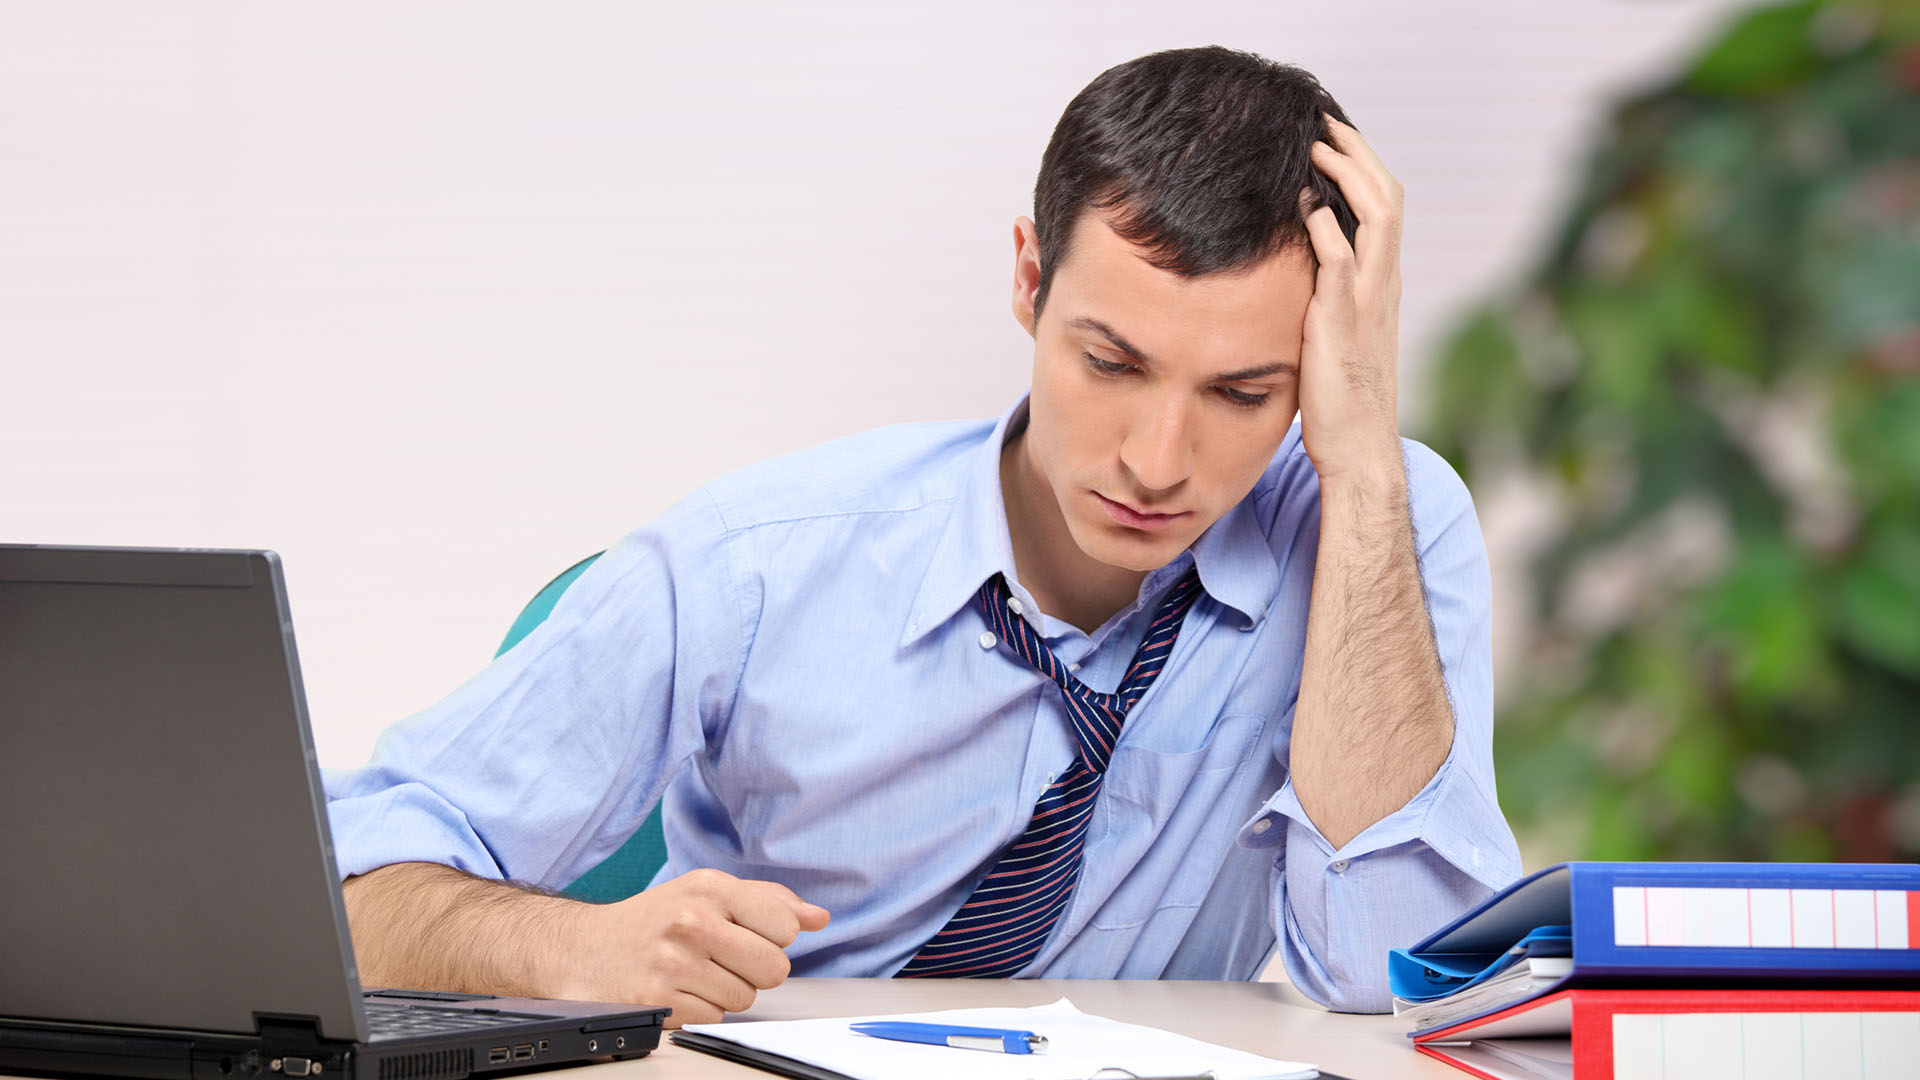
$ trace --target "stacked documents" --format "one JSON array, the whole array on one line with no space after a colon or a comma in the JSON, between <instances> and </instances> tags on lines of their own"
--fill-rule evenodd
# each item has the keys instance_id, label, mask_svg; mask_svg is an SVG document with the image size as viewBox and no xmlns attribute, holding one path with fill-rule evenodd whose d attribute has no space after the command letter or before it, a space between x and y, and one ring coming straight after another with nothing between
<instances>
[{"instance_id":1,"label":"stacked documents","mask_svg":"<svg viewBox=\"0 0 1920 1080\"><path fill-rule=\"evenodd\" d=\"M1491 1011L1503 1005L1533 997L1568 976L1572 970L1572 957L1534 957L1517 959L1502 971L1475 985L1431 1000L1416 1001L1398 997L1394 998L1394 1013L1406 1020L1416 1032L1426 1030Z\"/></svg>"}]
</instances>

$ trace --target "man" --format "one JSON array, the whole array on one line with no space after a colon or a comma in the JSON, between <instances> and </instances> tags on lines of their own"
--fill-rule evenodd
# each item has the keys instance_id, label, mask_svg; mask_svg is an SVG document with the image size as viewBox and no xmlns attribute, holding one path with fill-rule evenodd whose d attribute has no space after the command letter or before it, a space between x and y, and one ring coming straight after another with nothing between
<instances>
[{"instance_id":1,"label":"man","mask_svg":"<svg viewBox=\"0 0 1920 1080\"><path fill-rule=\"evenodd\" d=\"M362 977L374 983L666 1003L679 1023L715 1020L789 975L1255 978L1278 948L1295 985L1336 1009L1384 1009L1386 949L1410 943L1517 875L1517 853L1493 792L1486 558L1467 492L1443 461L1395 431L1401 189L1311 75L1215 47L1156 54L1106 71L1069 104L1044 155L1032 218L1015 222L1013 315L1036 341L1031 394L996 422L905 425L851 438L722 477L608 551L527 639L438 706L385 734L369 766L329 777L330 806ZM670 859L652 887L617 905L589 906L496 879L560 888L614 850L663 797Z\"/></svg>"}]
</instances>

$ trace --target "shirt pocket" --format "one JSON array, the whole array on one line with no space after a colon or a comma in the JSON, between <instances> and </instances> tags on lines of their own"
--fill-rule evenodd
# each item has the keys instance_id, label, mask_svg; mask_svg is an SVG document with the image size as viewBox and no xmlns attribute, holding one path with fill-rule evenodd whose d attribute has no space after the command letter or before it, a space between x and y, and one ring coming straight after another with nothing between
<instances>
[{"instance_id":1,"label":"shirt pocket","mask_svg":"<svg viewBox=\"0 0 1920 1080\"><path fill-rule=\"evenodd\" d=\"M1238 806L1237 782L1264 745L1256 738L1266 724L1263 716L1242 714L1221 717L1197 749L1181 751L1150 750L1121 744L1113 751L1095 822L1105 835L1090 856L1106 863L1094 876L1113 885L1089 919L1094 927L1107 929L1141 925L1164 907L1196 907L1203 901L1239 825L1252 809Z\"/></svg>"}]
</instances>

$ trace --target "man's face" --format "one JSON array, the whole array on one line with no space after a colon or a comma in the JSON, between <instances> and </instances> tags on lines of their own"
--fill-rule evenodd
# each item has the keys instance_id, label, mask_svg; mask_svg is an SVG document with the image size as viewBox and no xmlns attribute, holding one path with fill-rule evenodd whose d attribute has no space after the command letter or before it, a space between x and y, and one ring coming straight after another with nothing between
<instances>
[{"instance_id":1,"label":"man's face","mask_svg":"<svg viewBox=\"0 0 1920 1080\"><path fill-rule=\"evenodd\" d=\"M1315 278L1307 248L1294 247L1242 271L1186 277L1155 267L1090 210L1079 219L1069 255L1056 269L1040 320L1032 318L1032 287L1037 284L1038 254L1029 220L1018 223L1015 311L1036 342L1029 425L1022 449L1045 480L1076 546L1088 557L1114 567L1143 572L1167 564L1247 494L1268 464L1295 417L1304 318Z\"/></svg>"}]
</instances>

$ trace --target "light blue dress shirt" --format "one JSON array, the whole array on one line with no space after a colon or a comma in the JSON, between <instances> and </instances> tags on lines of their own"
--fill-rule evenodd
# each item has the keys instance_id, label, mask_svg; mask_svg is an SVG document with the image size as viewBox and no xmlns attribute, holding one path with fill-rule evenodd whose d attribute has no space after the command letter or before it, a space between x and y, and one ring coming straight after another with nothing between
<instances>
[{"instance_id":1,"label":"light blue dress shirt","mask_svg":"<svg viewBox=\"0 0 1920 1080\"><path fill-rule=\"evenodd\" d=\"M1490 749L1489 573L1466 487L1443 460L1418 443L1405 443L1417 552L1457 732L1448 760L1410 803L1335 851L1307 818L1287 777L1289 739L1302 664L1319 520L1317 476L1294 427L1253 490L1176 561L1148 575L1137 600L1090 634L1041 613L1015 571L999 477L1000 451L1011 425L1025 424L1024 400L998 421L913 424L881 429L753 466L712 482L614 546L569 589L544 624L443 701L385 731L365 768L325 774L338 863L344 877L400 861L439 861L479 875L564 887L617 849L662 798L669 858L657 881L700 867L784 883L834 916L788 949L795 976L888 976L943 926L1028 821L1037 798L1076 752L1059 688L989 638L973 593L998 571L1050 646L1091 688L1111 693L1123 676L1160 594L1195 563L1204 585L1162 674L1127 716L1086 840L1082 877L1060 922L1023 977L1253 979L1279 948L1294 985L1337 1010L1386 1010L1386 950L1411 943L1518 876L1518 851L1496 800Z\"/></svg>"}]
</instances>

